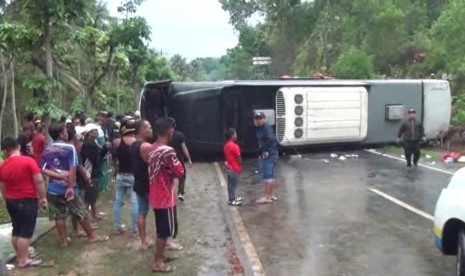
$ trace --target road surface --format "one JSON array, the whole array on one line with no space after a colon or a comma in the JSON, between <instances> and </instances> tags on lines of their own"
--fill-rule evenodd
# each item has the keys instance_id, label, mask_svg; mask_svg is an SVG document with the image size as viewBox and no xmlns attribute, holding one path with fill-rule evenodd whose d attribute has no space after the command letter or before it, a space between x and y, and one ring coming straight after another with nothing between
<instances>
[{"instance_id":1,"label":"road surface","mask_svg":"<svg viewBox=\"0 0 465 276\"><path fill-rule=\"evenodd\" d=\"M263 187L254 180L254 173L257 168L257 162L253 160L245 161L245 170L241 177L237 193L244 198L244 205L238 209L259 259L267 275L347 275L407 275L455 275L455 258L442 256L432 244L432 222L427 218L409 210L372 191L379 191L400 200L426 214L432 215L439 192L446 185L450 175L426 168L406 169L404 163L364 151L354 152L335 152L339 156L345 154L357 154L358 158L353 157L343 160L331 157L329 152L290 158L285 157L280 160L277 171L279 178L278 201L273 204L258 205L253 202L262 195Z\"/></svg>"}]
</instances>

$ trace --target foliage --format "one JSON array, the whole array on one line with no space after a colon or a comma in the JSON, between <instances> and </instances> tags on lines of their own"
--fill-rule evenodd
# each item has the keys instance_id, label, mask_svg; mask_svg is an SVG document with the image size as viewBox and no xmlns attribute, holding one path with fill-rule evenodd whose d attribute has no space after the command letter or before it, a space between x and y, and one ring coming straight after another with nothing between
<instances>
[{"instance_id":1,"label":"foliage","mask_svg":"<svg viewBox=\"0 0 465 276\"><path fill-rule=\"evenodd\" d=\"M17 115L22 116L27 112L56 117L84 110L91 114L96 110L111 110L117 113L127 110L133 110L143 83L147 80L163 78L172 78L174 74L167 60L148 47L151 31L145 19L134 15L144 0L122 0L119 9L122 18L111 18L103 0L77 0L73 1L53 0L14 0L0 2L0 46L3 66L8 74L0 71L0 76L7 75L8 89L14 84L16 91ZM2 132L9 134L14 132L9 121L9 113L7 109ZM15 82L11 78L11 61L14 57L16 61L14 70L17 76ZM3 78L0 82L0 92L5 85ZM12 102L11 96L7 96L7 101ZM11 108L9 103L6 108Z\"/></svg>"},{"instance_id":2,"label":"foliage","mask_svg":"<svg viewBox=\"0 0 465 276\"><path fill-rule=\"evenodd\" d=\"M374 72L373 67L373 63L370 57L363 51L356 48L352 48L341 55L337 63L334 65L333 70L335 77L345 79L367 79L371 78Z\"/></svg>"}]
</instances>

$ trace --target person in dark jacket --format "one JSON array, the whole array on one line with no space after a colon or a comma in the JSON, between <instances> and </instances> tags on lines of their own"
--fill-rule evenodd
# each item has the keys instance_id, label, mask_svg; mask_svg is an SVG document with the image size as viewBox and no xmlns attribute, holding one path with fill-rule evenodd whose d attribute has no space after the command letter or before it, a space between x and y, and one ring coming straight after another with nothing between
<instances>
[{"instance_id":1,"label":"person in dark jacket","mask_svg":"<svg viewBox=\"0 0 465 276\"><path fill-rule=\"evenodd\" d=\"M99 192L97 184L101 173L101 168L100 164L107 153L109 148L105 144L101 149L96 141L98 134L98 129L101 127L92 123L90 123L85 126L85 139L82 145L81 150L81 159L84 167L91 177L92 185L88 185L85 194L84 198L86 205L90 206L92 212L92 216L94 220L99 220L100 218L97 211L96 201L97 201Z\"/></svg>"},{"instance_id":2,"label":"person in dark jacket","mask_svg":"<svg viewBox=\"0 0 465 276\"><path fill-rule=\"evenodd\" d=\"M261 166L262 176L265 183L265 196L257 200L257 204L271 203L277 199L274 193L276 187L275 172L276 167L279 157L278 147L278 143L275 135L271 126L266 122L265 115L263 112L256 112L254 115L254 123L257 128L256 133L261 153L260 157L261 161Z\"/></svg>"},{"instance_id":3,"label":"person in dark jacket","mask_svg":"<svg viewBox=\"0 0 465 276\"><path fill-rule=\"evenodd\" d=\"M404 122L402 124L398 132L398 143L402 142L405 154L407 164L407 168L412 166L412 154L413 156L413 163L416 167L420 158L420 143L426 141L424 133L424 129L421 123L416 118L416 113L415 109L410 109L408 112L408 119Z\"/></svg>"}]
</instances>

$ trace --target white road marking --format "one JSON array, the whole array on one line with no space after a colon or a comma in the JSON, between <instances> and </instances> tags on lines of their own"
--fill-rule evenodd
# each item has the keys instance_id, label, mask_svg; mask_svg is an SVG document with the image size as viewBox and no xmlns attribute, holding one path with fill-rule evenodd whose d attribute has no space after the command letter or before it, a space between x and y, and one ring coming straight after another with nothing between
<instances>
[{"instance_id":1,"label":"white road marking","mask_svg":"<svg viewBox=\"0 0 465 276\"><path fill-rule=\"evenodd\" d=\"M374 188L369 188L370 191L386 199L414 213L427 219L431 221L434 221L434 217L431 215L412 206L404 202L389 195Z\"/></svg>"},{"instance_id":2,"label":"white road marking","mask_svg":"<svg viewBox=\"0 0 465 276\"><path fill-rule=\"evenodd\" d=\"M379 155L393 159L400 161L405 161L405 159L395 156L388 154L382 153L372 149L365 149L365 151L370 152L370 153ZM441 169L427 165L419 163L418 166L430 169L431 170L432 170L450 175L452 175L455 173L445 170Z\"/></svg>"},{"instance_id":3,"label":"white road marking","mask_svg":"<svg viewBox=\"0 0 465 276\"><path fill-rule=\"evenodd\" d=\"M234 225L238 233L245 252L250 263L252 267L253 274L257 276L266 276L263 266L259 258L256 250L251 240L244 223L237 208L229 208L231 213ZM219 180L222 187L226 199L227 197L227 183L225 179L224 175L218 163L216 162L214 163Z\"/></svg>"}]
</instances>

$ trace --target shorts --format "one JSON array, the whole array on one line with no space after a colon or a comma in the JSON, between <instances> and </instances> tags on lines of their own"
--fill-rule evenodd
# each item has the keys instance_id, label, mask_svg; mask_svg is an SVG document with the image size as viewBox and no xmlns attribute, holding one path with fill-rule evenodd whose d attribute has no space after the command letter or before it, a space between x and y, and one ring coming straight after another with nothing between
<instances>
[{"instance_id":1,"label":"shorts","mask_svg":"<svg viewBox=\"0 0 465 276\"><path fill-rule=\"evenodd\" d=\"M171 237L175 238L177 234L177 217L176 206L164 209L154 209L157 234L158 238L165 239Z\"/></svg>"},{"instance_id":2,"label":"shorts","mask_svg":"<svg viewBox=\"0 0 465 276\"><path fill-rule=\"evenodd\" d=\"M47 199L49 203L49 219L52 220L66 219L70 214L74 218L81 220L87 217L88 214L81 196L77 193L74 198L74 199L70 201L66 201L64 195L59 195L47 194Z\"/></svg>"},{"instance_id":3,"label":"shorts","mask_svg":"<svg viewBox=\"0 0 465 276\"><path fill-rule=\"evenodd\" d=\"M141 215L147 215L149 210L149 196L147 195L142 196L137 193L136 192L138 204L138 214Z\"/></svg>"},{"instance_id":4,"label":"shorts","mask_svg":"<svg viewBox=\"0 0 465 276\"><path fill-rule=\"evenodd\" d=\"M274 154L270 154L267 158L262 159L261 164L262 176L265 181L267 181L271 180L275 178L275 170L279 157L278 153L272 153Z\"/></svg>"},{"instance_id":5,"label":"shorts","mask_svg":"<svg viewBox=\"0 0 465 276\"><path fill-rule=\"evenodd\" d=\"M24 198L26 199L6 199L6 204L7 210L11 218L12 226L13 226L12 235L14 237L18 237L28 239L32 238L33 234L34 234L38 212L38 200L36 199Z\"/></svg>"}]
</instances>

